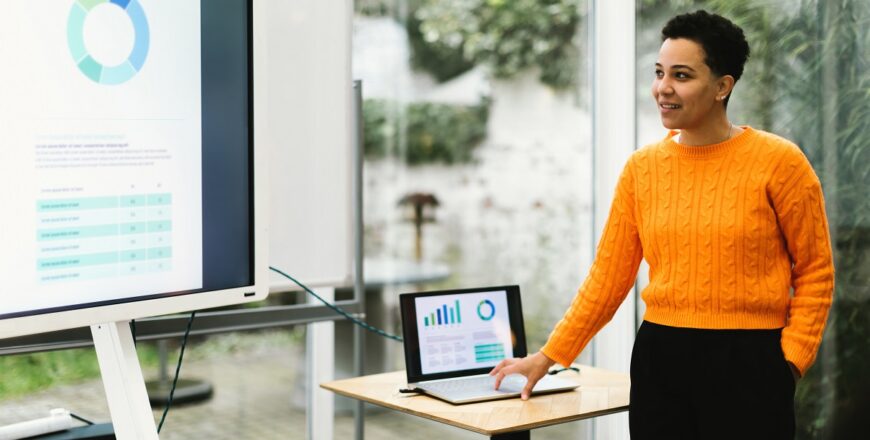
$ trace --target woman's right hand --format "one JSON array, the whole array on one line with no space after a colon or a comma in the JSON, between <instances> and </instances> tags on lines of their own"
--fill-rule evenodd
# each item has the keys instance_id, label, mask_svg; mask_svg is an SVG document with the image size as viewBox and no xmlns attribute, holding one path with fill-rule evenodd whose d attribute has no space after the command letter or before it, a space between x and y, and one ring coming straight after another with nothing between
<instances>
[{"instance_id":1,"label":"woman's right hand","mask_svg":"<svg viewBox=\"0 0 870 440\"><path fill-rule=\"evenodd\" d=\"M504 377L511 374L520 374L526 377L527 381L521 393L521 399L527 401L535 384L547 373L549 368L556 363L540 351L522 358L515 358L503 360L490 371L490 376L496 376L495 383L495 389L498 389Z\"/></svg>"}]
</instances>

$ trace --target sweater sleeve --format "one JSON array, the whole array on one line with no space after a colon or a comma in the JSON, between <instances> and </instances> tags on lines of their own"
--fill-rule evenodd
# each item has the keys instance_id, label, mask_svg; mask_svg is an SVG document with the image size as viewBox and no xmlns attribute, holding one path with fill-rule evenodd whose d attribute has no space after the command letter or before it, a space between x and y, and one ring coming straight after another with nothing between
<instances>
[{"instance_id":1,"label":"sweater sleeve","mask_svg":"<svg viewBox=\"0 0 870 440\"><path fill-rule=\"evenodd\" d=\"M541 351L549 358L568 367L596 333L611 319L633 285L642 257L642 248L638 233L635 215L635 181L630 160L619 179L607 221L598 245L596 255L589 273L579 289L568 310L555 327Z\"/></svg>"},{"instance_id":2,"label":"sweater sleeve","mask_svg":"<svg viewBox=\"0 0 870 440\"><path fill-rule=\"evenodd\" d=\"M803 375L814 361L820 344L832 301L834 285L834 270L830 237L821 185L809 162L796 146L787 152L783 161L777 168L771 193L774 206L792 264L792 278L793 296L790 301L787 325L783 330L781 344L786 359L794 364Z\"/></svg>"}]
</instances>

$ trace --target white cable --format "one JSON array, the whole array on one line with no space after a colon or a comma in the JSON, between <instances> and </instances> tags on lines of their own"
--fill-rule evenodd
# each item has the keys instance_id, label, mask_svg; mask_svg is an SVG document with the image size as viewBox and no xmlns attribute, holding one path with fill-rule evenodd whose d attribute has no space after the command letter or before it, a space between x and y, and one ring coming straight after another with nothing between
<instances>
[{"instance_id":1,"label":"white cable","mask_svg":"<svg viewBox=\"0 0 870 440\"><path fill-rule=\"evenodd\" d=\"M0 427L0 440L15 440L69 429L72 427L73 421L69 411L61 408L51 410L49 417L42 418L18 423Z\"/></svg>"}]
</instances>

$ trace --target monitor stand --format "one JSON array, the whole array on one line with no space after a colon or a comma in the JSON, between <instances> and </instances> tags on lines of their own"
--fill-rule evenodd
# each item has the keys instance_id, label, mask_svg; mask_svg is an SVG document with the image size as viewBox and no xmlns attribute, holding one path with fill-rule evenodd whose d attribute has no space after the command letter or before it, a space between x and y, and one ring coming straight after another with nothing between
<instances>
[{"instance_id":1,"label":"monitor stand","mask_svg":"<svg viewBox=\"0 0 870 440\"><path fill-rule=\"evenodd\" d=\"M92 325L91 330L116 437L120 439L157 440L158 436L142 373L128 320L108 323Z\"/></svg>"}]
</instances>

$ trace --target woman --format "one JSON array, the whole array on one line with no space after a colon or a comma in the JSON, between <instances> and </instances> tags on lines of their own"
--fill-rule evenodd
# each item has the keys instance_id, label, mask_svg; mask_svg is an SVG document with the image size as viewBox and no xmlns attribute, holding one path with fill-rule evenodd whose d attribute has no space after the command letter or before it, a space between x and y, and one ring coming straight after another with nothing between
<instances>
[{"instance_id":1,"label":"woman","mask_svg":"<svg viewBox=\"0 0 870 440\"><path fill-rule=\"evenodd\" d=\"M799 147L778 136L747 126L736 126L727 119L726 107L735 83L740 79L750 49L740 28L721 16L699 11L674 17L665 25L652 90L664 126L671 130L665 139L635 152L624 168L592 268L569 308L540 351L524 358L505 360L492 370L498 387L504 375L518 373L529 378L521 398L527 399L533 385L557 362L568 367L592 337L610 320L633 284L642 257L650 264L650 284L641 294L647 308L633 348L631 364L630 428L632 439L773 439L794 437L794 392L796 380L812 365L822 337L833 292L833 268L831 248L820 183Z\"/></svg>"}]
</instances>

